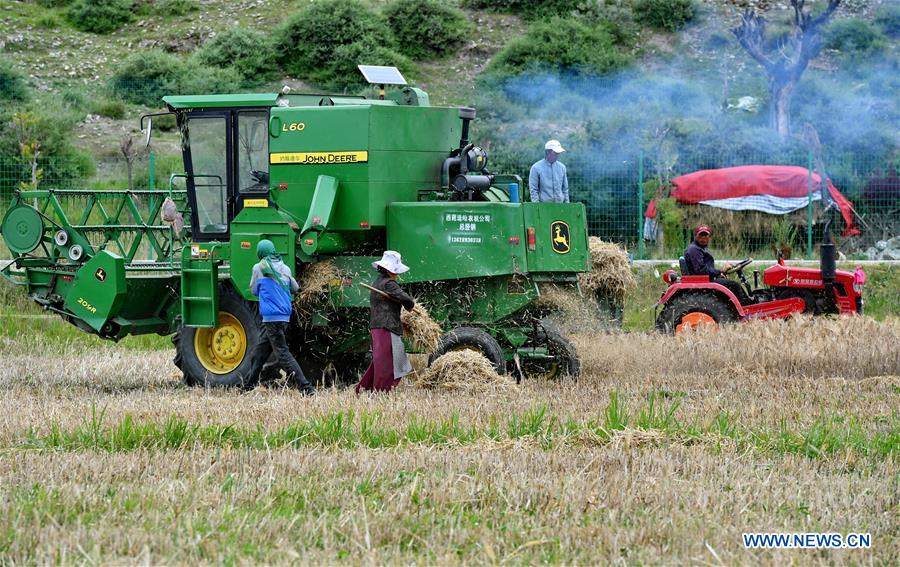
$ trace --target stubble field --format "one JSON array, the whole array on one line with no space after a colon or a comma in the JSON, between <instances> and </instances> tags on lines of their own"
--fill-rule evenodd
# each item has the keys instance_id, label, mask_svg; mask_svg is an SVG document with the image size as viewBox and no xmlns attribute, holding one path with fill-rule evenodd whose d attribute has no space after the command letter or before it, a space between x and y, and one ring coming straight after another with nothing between
<instances>
[{"instance_id":1,"label":"stubble field","mask_svg":"<svg viewBox=\"0 0 900 567\"><path fill-rule=\"evenodd\" d=\"M280 388L259 388L248 393L183 387L166 351L45 341L25 333L0 339L0 563L388 563L751 564L892 564L898 555L898 468L895 461L900 431L900 321L859 318L758 323L677 339L642 333L580 335L575 338L584 363L580 381L538 382L476 393L423 390L409 383L388 396L355 396L351 390L324 390L312 400ZM751 531L872 533L871 550L744 550L740 534Z\"/></svg>"}]
</instances>

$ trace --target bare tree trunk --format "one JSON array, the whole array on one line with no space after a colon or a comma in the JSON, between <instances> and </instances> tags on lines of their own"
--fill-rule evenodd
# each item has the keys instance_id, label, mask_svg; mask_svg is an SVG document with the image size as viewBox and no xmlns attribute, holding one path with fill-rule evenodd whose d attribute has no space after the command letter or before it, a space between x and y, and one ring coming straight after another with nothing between
<instances>
[{"instance_id":1,"label":"bare tree trunk","mask_svg":"<svg viewBox=\"0 0 900 567\"><path fill-rule=\"evenodd\" d=\"M791 132L791 101L795 86L795 82L789 80L785 82L780 82L772 81L770 88L770 94L772 110L771 114L772 126L781 140L787 139Z\"/></svg>"}]
</instances>

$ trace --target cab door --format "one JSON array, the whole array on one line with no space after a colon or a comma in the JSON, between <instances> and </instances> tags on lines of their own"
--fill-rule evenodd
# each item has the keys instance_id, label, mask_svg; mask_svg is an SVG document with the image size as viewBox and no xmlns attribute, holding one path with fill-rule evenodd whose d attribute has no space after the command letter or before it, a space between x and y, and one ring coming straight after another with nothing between
<instances>
[{"instance_id":1,"label":"cab door","mask_svg":"<svg viewBox=\"0 0 900 567\"><path fill-rule=\"evenodd\" d=\"M184 160L187 177L188 200L192 211L191 223L193 240L199 242L229 239L229 224L234 215L232 129L230 112L191 112L187 117L187 124L182 127Z\"/></svg>"}]
</instances>

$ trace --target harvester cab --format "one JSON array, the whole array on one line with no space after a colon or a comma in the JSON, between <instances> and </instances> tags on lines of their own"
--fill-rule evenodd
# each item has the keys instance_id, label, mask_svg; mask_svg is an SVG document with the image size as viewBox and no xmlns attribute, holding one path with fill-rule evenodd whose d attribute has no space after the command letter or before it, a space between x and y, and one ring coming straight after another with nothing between
<instances>
[{"instance_id":1,"label":"harvester cab","mask_svg":"<svg viewBox=\"0 0 900 567\"><path fill-rule=\"evenodd\" d=\"M577 274L590 269L585 213L581 203L522 203L517 199L520 176L488 172L488 154L470 139L475 110L432 106L425 91L407 85L395 68L365 68L377 92L367 96L292 93L168 96L163 98L180 131L184 172L172 176L167 190L70 191L54 189L20 192L3 224L3 235L16 255L15 272L6 271L37 302L85 330L113 340L137 333L175 334L176 361L189 383L232 385L252 383L250 354L261 339L259 317L249 283L257 242L268 238L302 282L313 272L326 273L292 324L290 339L309 375L316 379L328 368L346 381L353 380L368 351L368 293L358 285L373 278L371 264L386 249L398 250L411 269L402 280L448 335L431 354L439 355L443 349L473 348L485 353L499 371L527 368L553 374L578 373L577 354L561 334L544 323L535 304L544 282L577 290ZM184 227L163 214L164 205L183 213Z\"/></svg>"}]
</instances>

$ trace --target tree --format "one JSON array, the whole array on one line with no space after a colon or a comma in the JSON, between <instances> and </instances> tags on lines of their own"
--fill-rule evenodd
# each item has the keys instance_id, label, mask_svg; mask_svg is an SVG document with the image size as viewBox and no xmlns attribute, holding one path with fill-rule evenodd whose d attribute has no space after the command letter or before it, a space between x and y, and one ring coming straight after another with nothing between
<instances>
[{"instance_id":1,"label":"tree","mask_svg":"<svg viewBox=\"0 0 900 567\"><path fill-rule=\"evenodd\" d=\"M770 49L766 49L765 32L766 19L750 7L742 13L740 24L731 30L744 50L763 67L768 77L771 113L771 123L781 139L788 138L791 129L790 118L791 100L795 87L810 61L817 56L822 46L821 28L832 16L841 3L841 0L828 0L828 4L820 14L813 16L806 7L806 0L791 0L793 29L788 37Z\"/></svg>"}]
</instances>

